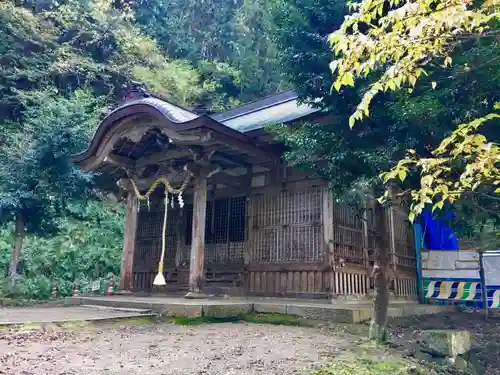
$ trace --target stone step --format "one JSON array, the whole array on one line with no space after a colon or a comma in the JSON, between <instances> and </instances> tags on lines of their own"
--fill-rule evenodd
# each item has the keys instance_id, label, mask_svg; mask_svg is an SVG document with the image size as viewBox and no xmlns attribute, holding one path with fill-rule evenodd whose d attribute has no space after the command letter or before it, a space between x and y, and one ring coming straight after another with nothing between
<instances>
[{"instance_id":1,"label":"stone step","mask_svg":"<svg viewBox=\"0 0 500 375\"><path fill-rule=\"evenodd\" d=\"M82 307L97 309L99 309L109 311L114 311L127 312L141 314L151 314L151 309L132 308L130 307L119 307L100 305L89 304L79 305Z\"/></svg>"},{"instance_id":2,"label":"stone step","mask_svg":"<svg viewBox=\"0 0 500 375\"><path fill-rule=\"evenodd\" d=\"M80 305L94 307L98 306L108 308L107 313L118 312L124 313L157 314L165 316L184 316L193 317L206 316L231 317L250 312L263 313L276 313L292 315L310 319L315 319L341 323L359 323L367 321L371 318L373 307L366 304L342 304L338 302L334 304L328 303L319 303L312 301L297 301L283 299L267 300L260 300L241 298L224 298L186 299L182 296L160 297L162 296L141 297L127 296L129 297L113 296L111 297L90 297L68 298L68 302L74 305ZM389 317L399 317L432 314L449 311L453 306L418 305L410 303L405 304L390 304L388 311Z\"/></svg>"}]
</instances>

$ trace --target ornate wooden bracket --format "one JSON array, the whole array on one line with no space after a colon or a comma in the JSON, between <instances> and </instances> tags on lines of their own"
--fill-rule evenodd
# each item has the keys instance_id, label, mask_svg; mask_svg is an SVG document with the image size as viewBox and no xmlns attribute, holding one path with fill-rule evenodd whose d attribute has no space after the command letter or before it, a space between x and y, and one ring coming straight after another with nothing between
<instances>
[{"instance_id":1,"label":"ornate wooden bracket","mask_svg":"<svg viewBox=\"0 0 500 375\"><path fill-rule=\"evenodd\" d=\"M170 181L174 183L179 182L184 178L186 172L190 172L196 180L203 179L207 179L211 177L222 170L222 167L216 164L211 163L211 159L215 152L214 151L204 154L198 149L189 150L193 155L193 162L184 165L183 169L175 169L171 164L162 166L154 176L143 178L138 178L142 173L136 168L131 168L125 163L118 163L118 159L111 158L107 161L113 161L117 163L116 165L120 167L126 171L128 178L122 178L117 183L120 188L128 191L132 190L132 184L130 180L133 179L136 185L139 190L147 190L158 178L165 177Z\"/></svg>"}]
</instances>

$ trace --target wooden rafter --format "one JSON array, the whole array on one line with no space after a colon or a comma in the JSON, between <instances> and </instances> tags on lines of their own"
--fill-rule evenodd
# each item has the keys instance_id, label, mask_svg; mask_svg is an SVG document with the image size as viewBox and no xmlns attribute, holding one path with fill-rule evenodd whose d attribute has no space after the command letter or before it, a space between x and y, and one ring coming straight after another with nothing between
<instances>
[{"instance_id":1,"label":"wooden rafter","mask_svg":"<svg viewBox=\"0 0 500 375\"><path fill-rule=\"evenodd\" d=\"M108 162L109 163L123 168L127 170L132 170L136 169L136 162L133 160L127 157L121 156L111 153L105 157L104 162Z\"/></svg>"}]
</instances>

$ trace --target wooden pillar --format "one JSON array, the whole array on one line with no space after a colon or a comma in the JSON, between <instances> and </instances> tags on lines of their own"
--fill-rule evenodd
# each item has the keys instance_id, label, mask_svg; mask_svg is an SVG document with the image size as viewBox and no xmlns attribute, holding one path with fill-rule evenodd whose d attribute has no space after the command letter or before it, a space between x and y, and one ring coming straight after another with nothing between
<instances>
[{"instance_id":1,"label":"wooden pillar","mask_svg":"<svg viewBox=\"0 0 500 375\"><path fill-rule=\"evenodd\" d=\"M391 204L391 206L388 211L388 226L389 230L390 246L391 257L392 269L395 274L397 266L396 244L395 221L395 217L394 208Z\"/></svg>"},{"instance_id":2,"label":"wooden pillar","mask_svg":"<svg viewBox=\"0 0 500 375\"><path fill-rule=\"evenodd\" d=\"M124 223L124 235L122 257L119 287L123 291L130 291L132 287L132 275L134 258L136 241L137 221L138 204L137 200L132 192L129 192L127 196Z\"/></svg>"},{"instance_id":3,"label":"wooden pillar","mask_svg":"<svg viewBox=\"0 0 500 375\"><path fill-rule=\"evenodd\" d=\"M334 205L333 194L328 186L323 189L323 198L322 196L323 204L322 213L324 245L324 257L328 272L327 276L329 279L328 286L329 284L329 294L331 298L335 293L335 267L334 240Z\"/></svg>"},{"instance_id":4,"label":"wooden pillar","mask_svg":"<svg viewBox=\"0 0 500 375\"><path fill-rule=\"evenodd\" d=\"M374 248L372 248L372 259L370 259L369 248L370 250L370 239L373 238L374 223L377 218L374 216L375 212L374 205L375 201L374 200L373 194L363 194L363 205L364 205L362 226L363 232L363 249L364 265L366 269L366 283L365 287L368 295L371 295L373 291L371 288L371 276L372 272L371 261L373 261L374 252ZM374 245L372 242L372 246Z\"/></svg>"},{"instance_id":5,"label":"wooden pillar","mask_svg":"<svg viewBox=\"0 0 500 375\"><path fill-rule=\"evenodd\" d=\"M390 286L393 282L394 291L398 294L397 279L397 265L396 242L396 237L395 214L395 206L396 202L394 198L395 189L392 186L391 191L391 204L387 212L387 222L389 242L390 257L390 261L392 265L391 270L392 278L391 276L389 280Z\"/></svg>"},{"instance_id":6,"label":"wooden pillar","mask_svg":"<svg viewBox=\"0 0 500 375\"><path fill-rule=\"evenodd\" d=\"M185 297L188 298L197 298L204 297L202 293L204 280L204 262L205 240L206 207L207 205L207 180L204 176L195 180L193 192L193 214L192 239L190 260L189 291Z\"/></svg>"}]
</instances>

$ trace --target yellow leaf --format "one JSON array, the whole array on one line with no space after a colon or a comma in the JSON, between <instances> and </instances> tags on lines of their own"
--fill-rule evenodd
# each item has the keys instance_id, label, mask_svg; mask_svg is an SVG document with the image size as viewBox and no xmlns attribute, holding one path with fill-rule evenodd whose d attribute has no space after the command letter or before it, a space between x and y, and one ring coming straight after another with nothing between
<instances>
[{"instance_id":1,"label":"yellow leaf","mask_svg":"<svg viewBox=\"0 0 500 375\"><path fill-rule=\"evenodd\" d=\"M412 223L413 223L415 219L415 214L414 212L410 212L408 216L408 218L411 224Z\"/></svg>"},{"instance_id":2,"label":"yellow leaf","mask_svg":"<svg viewBox=\"0 0 500 375\"><path fill-rule=\"evenodd\" d=\"M495 193L500 193L500 187L495 189Z\"/></svg>"},{"instance_id":3,"label":"yellow leaf","mask_svg":"<svg viewBox=\"0 0 500 375\"><path fill-rule=\"evenodd\" d=\"M342 83L345 85L354 87L354 77L352 73L351 72L347 72L343 77L342 79Z\"/></svg>"},{"instance_id":4,"label":"yellow leaf","mask_svg":"<svg viewBox=\"0 0 500 375\"><path fill-rule=\"evenodd\" d=\"M436 208L442 209L444 205L444 203L442 200L434 204L432 208L432 211L433 213Z\"/></svg>"},{"instance_id":5,"label":"yellow leaf","mask_svg":"<svg viewBox=\"0 0 500 375\"><path fill-rule=\"evenodd\" d=\"M354 116L350 116L349 121L349 127L352 129L353 128L355 123L355 119Z\"/></svg>"},{"instance_id":6,"label":"yellow leaf","mask_svg":"<svg viewBox=\"0 0 500 375\"><path fill-rule=\"evenodd\" d=\"M338 60L335 60L330 63L330 69L334 74L337 69L338 65Z\"/></svg>"},{"instance_id":7,"label":"yellow leaf","mask_svg":"<svg viewBox=\"0 0 500 375\"><path fill-rule=\"evenodd\" d=\"M405 177L406 179L407 174L406 170L403 169L398 172L398 176L402 183L403 181L404 183Z\"/></svg>"},{"instance_id":8,"label":"yellow leaf","mask_svg":"<svg viewBox=\"0 0 500 375\"><path fill-rule=\"evenodd\" d=\"M336 91L340 91L340 90L342 86L342 82L338 79L337 79L334 84L334 87Z\"/></svg>"},{"instance_id":9,"label":"yellow leaf","mask_svg":"<svg viewBox=\"0 0 500 375\"><path fill-rule=\"evenodd\" d=\"M369 111L370 101L366 100L363 103L363 109L365 116L369 116Z\"/></svg>"}]
</instances>

